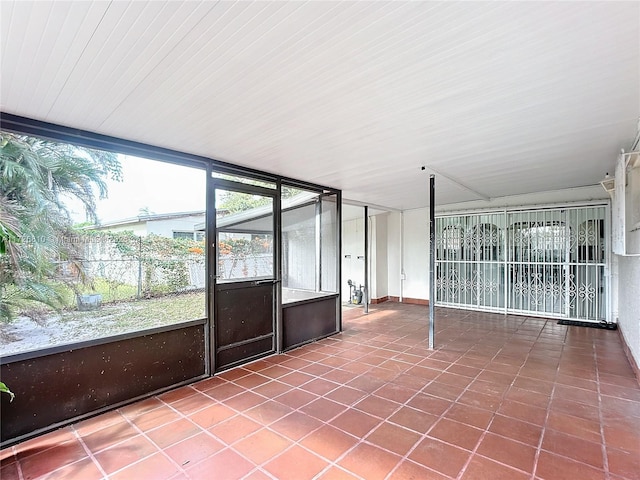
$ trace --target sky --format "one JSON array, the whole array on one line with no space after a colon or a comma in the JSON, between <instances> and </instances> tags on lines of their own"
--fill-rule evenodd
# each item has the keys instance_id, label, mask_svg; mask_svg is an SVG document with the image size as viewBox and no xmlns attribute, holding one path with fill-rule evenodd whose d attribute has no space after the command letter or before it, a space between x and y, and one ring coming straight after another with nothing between
<instances>
[{"instance_id":1,"label":"sky","mask_svg":"<svg viewBox=\"0 0 640 480\"><path fill-rule=\"evenodd\" d=\"M108 179L108 198L97 201L97 213L101 223L138 216L142 208L148 208L151 213L166 213L205 210L206 200L206 171L198 169L130 156L120 155L123 177L121 183ZM79 204L68 201L74 222L85 222L85 215Z\"/></svg>"}]
</instances>

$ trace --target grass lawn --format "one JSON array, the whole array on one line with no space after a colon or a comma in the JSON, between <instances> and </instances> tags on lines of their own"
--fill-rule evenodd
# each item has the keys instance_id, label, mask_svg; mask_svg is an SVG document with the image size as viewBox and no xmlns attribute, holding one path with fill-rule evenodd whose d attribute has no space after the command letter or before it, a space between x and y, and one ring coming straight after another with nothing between
<instances>
[{"instance_id":1,"label":"grass lawn","mask_svg":"<svg viewBox=\"0 0 640 480\"><path fill-rule=\"evenodd\" d=\"M105 304L100 309L89 311L71 311L61 314L61 322L82 320L88 324L93 324L104 322L109 331L118 330L115 333L170 324L182 321L197 319L205 317L205 296L203 291L198 293L174 294L156 298L135 300L125 302Z\"/></svg>"}]
</instances>

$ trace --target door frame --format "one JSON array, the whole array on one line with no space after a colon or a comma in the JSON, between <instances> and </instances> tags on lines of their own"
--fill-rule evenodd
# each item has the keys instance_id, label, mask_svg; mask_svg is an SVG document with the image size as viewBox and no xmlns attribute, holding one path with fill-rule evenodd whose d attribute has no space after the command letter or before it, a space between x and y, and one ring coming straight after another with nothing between
<instances>
[{"instance_id":1,"label":"door frame","mask_svg":"<svg viewBox=\"0 0 640 480\"><path fill-rule=\"evenodd\" d=\"M273 345L272 350L264 355L280 352L282 347L281 331L282 319L281 280L282 269L281 264L281 183L280 179L266 178L258 176L254 177L243 172L242 177L258 181L266 181L274 184L277 188L272 188L213 177L213 173L227 173L220 170L209 167L207 173L207 207L206 222L207 260L207 297L208 326L205 342L206 352L207 374L212 375L219 371L217 363L217 338L216 293L218 269L217 263L219 246L217 240L216 203L216 193L217 189L249 194L262 195L273 199L273 324ZM227 368L233 368L235 363ZM244 283L240 281L232 283Z\"/></svg>"}]
</instances>

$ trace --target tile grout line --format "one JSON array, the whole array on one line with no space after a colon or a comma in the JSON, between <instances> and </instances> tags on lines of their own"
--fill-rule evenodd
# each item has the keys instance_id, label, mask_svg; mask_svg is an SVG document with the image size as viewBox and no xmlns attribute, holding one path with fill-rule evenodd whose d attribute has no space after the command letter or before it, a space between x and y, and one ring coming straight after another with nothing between
<instances>
[{"instance_id":1,"label":"tile grout line","mask_svg":"<svg viewBox=\"0 0 640 480\"><path fill-rule=\"evenodd\" d=\"M244 458L249 462L255 466L246 476L250 475L252 471L258 470L260 471L265 470L264 466L268 463L290 450L295 446L297 446L305 450L318 457L328 461L328 465L319 473L321 473L333 466L343 469L342 468L329 459L320 455L312 450L301 444L300 442L320 429L325 425L328 425L328 422L336 418L345 412L344 411L337 414L326 422L321 422L322 424L317 428L311 431L299 439L295 440L288 437L271 428L272 425L295 412L305 413L300 411L301 408L317 400L317 398L297 408L291 409L293 411L275 420L267 425L261 424L261 428L271 432L279 436L286 438L292 442L292 444L272 457L269 458L262 463L261 464L257 464L235 448L234 445L244 439L249 437L256 432L252 432L243 437L238 439L231 444L217 437L207 429L203 429L208 435L221 442L225 445L225 447L233 451L237 454ZM233 380L224 380L228 383L232 383L237 386L246 390L244 392L240 392L224 400L225 401L250 391L258 395L263 396L258 393L253 392L253 388L249 388L243 387L233 382ZM282 382L283 384L288 386L289 388L287 391L282 393L283 394L293 391L293 390L306 391L299 388L299 386L295 386ZM287 375L291 373L296 372L304 373L297 369L289 369L292 371L278 377L273 378L269 377L265 377L271 379L268 381L277 381L277 379ZM244 416L244 411L240 411L232 407L228 407L237 412L237 415L239 415L250 420L254 421L254 419L245 415ZM272 398L264 397L265 401L260 404L251 408L254 408L268 401L278 401ZM207 396L218 403L224 403L208 395L204 392L200 392ZM316 377L309 380L302 385L309 383L315 379L322 378L316 375L313 376ZM248 375L252 374L256 374L259 372L251 372L245 375L234 380L238 380ZM175 411L182 416L185 415L178 411L174 408L167 404L171 408ZM351 406L336 402L344 406L348 410ZM314 394L320 398L324 398L324 395L320 395ZM315 363L320 364L321 360L319 361L313 361L312 364ZM202 429L203 428L196 424L194 422L187 418L189 420L197 426ZM342 385L336 383L336 388L338 388ZM290 408L293 408L280 402L279 403ZM197 462L194 466L206 460L203 459L201 462ZM353 436L350 432L344 432L352 436ZM348 453L351 449L350 449L343 453ZM358 445L357 442L352 449ZM309 416L314 419L317 417ZM268 472L271 477L271 475L267 470L267 474ZM337 430L344 431L339 429ZM350 363L350 361L346 363ZM306 368L306 366L302 368ZM332 391L336 389L330 390ZM167 403L163 401L163 403Z\"/></svg>"},{"instance_id":2,"label":"tile grout line","mask_svg":"<svg viewBox=\"0 0 640 480\"><path fill-rule=\"evenodd\" d=\"M376 445L373 445L362 438L354 435L350 432L344 430L336 426L330 424L330 422L334 420L341 415L353 408L358 411L376 418L381 419L378 426L403 407L407 403L401 404L389 415L384 419L375 415L373 415L356 408L354 403L347 405L343 403L326 398L326 395L347 384L337 384L336 388L322 395L319 395L319 398L325 398L326 400L333 401L345 407L345 410L337 414L327 421L323 421L321 426L305 435L295 442L294 445L297 445L312 454L328 461L328 465L313 478L318 478L333 467L346 471L360 479L365 480L354 472L338 465L338 462L343 459L360 445L363 444L371 445L384 451L397 455L397 453L389 451ZM306 438L312 435L324 426L329 426L354 438L359 439L354 445L346 450L333 461L308 448L300 443ZM370 354L375 354L377 350L383 350L383 347L377 347L373 350L353 359L344 359L345 361L344 365L355 362ZM332 367L333 370L338 369L349 373L353 373L357 376L354 379L367 374L373 369L380 366L378 365L373 365L365 364L371 367L363 373L356 374L347 370L343 370L339 367ZM357 401L361 401L370 396L375 396L373 392L367 392L360 390L366 395ZM281 455L294 446L292 445L267 461L271 461ZM313 363L325 366L322 362L322 359L317 361L313 361ZM311 401L295 410L296 411L314 401ZM367 432L365 436L370 434L377 426ZM403 352L397 352L392 350L388 350L397 354L405 352L406 348ZM315 375L316 379L325 379L321 376ZM402 374L398 373L393 378L395 379ZM417 391L411 398L418 394L421 391ZM393 381L391 380L385 382L385 384L391 383ZM334 356L340 358L337 354L327 356ZM384 397L376 396L378 398L384 399ZM314 381L310 380L304 384Z\"/></svg>"},{"instance_id":3,"label":"tile grout line","mask_svg":"<svg viewBox=\"0 0 640 480\"><path fill-rule=\"evenodd\" d=\"M592 344L595 368L596 382L598 397L598 411L602 453L603 459L603 466L607 480L611 477L608 461L608 454L606 446L606 440L604 430L604 420L600 379L599 371L597 347L595 339L592 339Z\"/></svg>"},{"instance_id":4,"label":"tile grout line","mask_svg":"<svg viewBox=\"0 0 640 480\"><path fill-rule=\"evenodd\" d=\"M404 461L412 461L409 456L428 436L429 432L431 432L435 426L454 406L461 397L469 390L469 386L473 383L473 381L477 380L479 375L486 369L482 368L472 379L458 396L454 400L450 401L450 406L444 411L440 415L438 419L434 424L429 427L426 432L422 433L420 437L402 458L400 462L391 470L385 478L390 478L393 474L400 466ZM405 405L414 398L420 393L424 392L424 389L432 383L435 382L440 375L446 372L447 369L443 369L438 377L431 380L415 394L406 401L404 405ZM461 448L460 446L454 445L450 443L443 440L438 440L449 445L453 446L457 448ZM458 360L471 350L467 349L463 354L458 357ZM467 462L469 462L474 453L472 451ZM428 468L430 469L440 474L445 475L444 473ZM465 467L463 467L459 475L464 472ZM456 364L455 362L451 362L450 365ZM478 443L482 440L482 436L478 441ZM425 464L424 467L429 468L426 465ZM439 350L435 350L434 353L438 351ZM431 358L431 354L430 356L426 358Z\"/></svg>"},{"instance_id":5,"label":"tile grout line","mask_svg":"<svg viewBox=\"0 0 640 480\"><path fill-rule=\"evenodd\" d=\"M348 472L359 479L367 480L354 472L338 465L338 462L345 458L360 445L363 444L369 445L394 455L400 456L396 453L388 450L377 445L373 445L365 440L365 437L378 428L379 425L384 422L394 414L404 407L408 401L416 396L421 390L418 391L403 403L395 402L384 397L376 396L375 393L378 389L387 384L391 383L401 375L400 372L393 377L393 380L386 381L383 385L372 392L363 392L367 394L357 401L359 402L368 397L372 396L397 403L399 403L398 407L389 415L385 418L375 427L371 429L362 437L355 436L355 435L329 423L331 421L353 408L361 412L376 418L382 418L363 411L356 408L354 404L346 405L340 402L336 402L345 406L346 410L338 414L323 424L336 429L358 440L353 446L346 450L334 460L317 475L313 479L320 478L319 476L329 470L332 466ZM355 379L369 372L377 366L372 366L367 370L357 375ZM355 362L367 355L366 353L356 359L352 359L346 364ZM400 460L389 473L390 475L404 459L403 457ZM302 440L313 433L312 431L310 434L302 438ZM396 352L396 354L405 353L404 352ZM383 349L383 347L379 347L376 349ZM318 455L315 451L311 453ZM392 422L391 423L395 425L398 425ZM376 353L375 352L368 352L370 353ZM322 398L325 398L323 394ZM417 440L418 443L421 440ZM404 426L399 425L404 428Z\"/></svg>"},{"instance_id":6,"label":"tile grout line","mask_svg":"<svg viewBox=\"0 0 640 480\"><path fill-rule=\"evenodd\" d=\"M237 439L231 444L224 440L218 437L209 430L214 427L205 428L199 425L192 420L189 415L184 414L176 409L171 405L161 400L163 403L174 411L183 418L187 420L201 430L201 432L180 440L160 450L164 453L165 449L203 433L224 445L225 447L210 456L214 456L226 449L230 450L242 457L254 466L247 475L256 470L261 468L264 464L288 450L294 445L291 445L277 455L258 465L252 460L247 457L235 447L233 445L249 437L261 429L257 430ZM217 425L224 423L226 421L239 416L254 422L254 419L246 415L242 412L232 407L227 407L236 412L236 414L216 424ZM218 404L224 405L225 401L241 394L253 390L245 388L245 392L241 392L228 398L223 401L218 400L208 395L204 392L200 392ZM270 428L269 428L271 424L272 424L281 419L279 419L266 426L261 423L261 427L271 432L281 436L283 436ZM208 459L205 458L189 466L190 467L202 463ZM189 475L183 465L181 468L180 466L181 473ZM194 414L209 407L203 407L204 408L193 412ZM270 400L265 397L265 402L255 406L258 406ZM229 380L224 380L228 383L234 383ZM177 465L177 462L174 461L169 457L172 462ZM288 413L285 417L289 415ZM169 456L165 454L165 456Z\"/></svg>"},{"instance_id":7,"label":"tile grout line","mask_svg":"<svg viewBox=\"0 0 640 480\"><path fill-rule=\"evenodd\" d=\"M127 468L140 463L156 454L158 452L171 463L178 467L178 473L182 473L186 475L186 470L179 465L170 456L165 453L165 449L161 447L155 442L141 429L129 418L125 415L123 415L126 421L134 430L138 431L140 435L152 444L158 451L135 461L111 473L110 476L122 471ZM164 401L157 399L162 403L166 405ZM160 428L166 424L156 427L156 428ZM158 397L150 397L154 399ZM156 410L155 408L150 411Z\"/></svg>"},{"instance_id":8,"label":"tile grout line","mask_svg":"<svg viewBox=\"0 0 640 480\"><path fill-rule=\"evenodd\" d=\"M469 388L473 381L478 380L478 377L486 370L486 366L497 357L500 352L504 347L504 342L503 345L494 355L482 368L476 367L470 367L473 368L478 368L480 371L473 379L465 388L455 399L451 401L451 405L440 415L439 420L434 423L421 437L407 454L403 460L407 460L411 461L408 457L415 449L419 443L423 441L438 422L453 407L464 394L470 391L475 392L474 390L470 390ZM490 420L488 425L485 428L481 436L476 443L476 446L473 451L470 451L469 458L461 470L458 475L459 477L463 475L466 469L472 458L476 453L477 448L486 434L501 404L509 389L507 388L503 393L500 398L500 402L497 407ZM462 358L471 351L472 347L471 347L463 353L456 361L451 363L450 365L454 365ZM438 439L440 441L448 445L458 448L463 448L458 445L455 445L447 441ZM437 377L419 391L421 392L431 383L437 380ZM472 314L468 313L466 316L461 319L461 322ZM513 468L515 468L497 461L495 462ZM450 420L465 425L465 423L456 421L457 420ZM459 335L459 337L464 336L464 332ZM444 373L448 368L444 370L440 373ZM527 321L523 320L522 325ZM517 329L510 336L511 338ZM476 426L470 425L469 426L477 428ZM523 367L521 366L518 372ZM389 475L390 475L394 472L392 471ZM442 474L441 471L437 473ZM497 373L503 373L501 372L494 372ZM464 449L462 449L468 451L470 450ZM511 385L514 383L512 381ZM396 470L398 467L396 465ZM477 407L483 409L481 407ZM490 459L494 461L496 460Z\"/></svg>"},{"instance_id":9,"label":"tile grout line","mask_svg":"<svg viewBox=\"0 0 640 480\"><path fill-rule=\"evenodd\" d=\"M323 456L300 443L305 439L313 434L325 426L330 426L347 434L352 437L357 438L350 433L340 429L339 428L329 424L329 422L340 416L351 408L351 405L345 405L340 402L335 402L345 407L347 409L328 419L330 420L325 421L318 419L301 411L302 408L321 398L325 398L324 393L323 395L313 394L319 397L304 404L285 415L267 425L262 425L263 428L277 435L291 440L292 444L283 450L258 465L254 462L250 460L255 466L254 470L258 469L260 471L264 470L273 478L275 478L264 468L266 464L283 455L283 454L297 446L317 457L327 461L327 465L317 474L312 478L317 478L333 467L339 468L357 476L357 475L339 466L336 462L356 447L361 442L357 442L354 446L347 450L339 457L333 461L328 458ZM295 411L309 416L321 422L321 425L306 434L297 440L292 439L271 428L273 424L294 413ZM301 389L300 387L314 380L324 378L315 374L314 378L298 386L292 386L285 383L289 388L288 392L283 392L282 395L290 392L294 390L306 391ZM341 386L345 386L340 384L336 384L337 387L326 393L330 393ZM312 364L318 364L323 365L318 361L313 361ZM266 401L278 401L270 398ZM298 369L292 371L303 373ZM245 458L246 458L241 452L237 452ZM230 444L228 447L233 448ZM365 480L360 477L358 476L361 480ZM240 439L235 442L236 444ZM245 476L246 478L250 473ZM279 402L283 405L288 406ZM345 363L350 363L350 361Z\"/></svg>"},{"instance_id":10,"label":"tile grout line","mask_svg":"<svg viewBox=\"0 0 640 480\"><path fill-rule=\"evenodd\" d=\"M337 384L336 388L318 397L340 404L346 408L326 421L322 421L322 425L316 429L296 441L297 445L314 455L329 461L327 466L312 478L316 479L334 467L347 472L361 480L366 480L358 474L339 465L338 462L346 457L360 445L365 444L372 445L365 441L363 437L359 437L330 423L341 415L353 409L381 420L378 424L378 426L401 408L404 404L399 404L392 414L383 419L382 418L363 411L355 407L356 403L347 405L343 403L326 397L326 395L341 387L348 386L345 384ZM346 434L358 440L355 444L340 454L335 460L331 460L308 448L300 443L301 442L325 426L328 426ZM366 353L356 358L350 359L344 358L345 362L342 366L357 362L369 354L375 354L377 350L382 350L384 347L374 347L374 350ZM362 373L356 374L347 370L344 370L339 367L333 367L333 370L339 370L356 375L353 380L367 374L373 369L380 366L367 364L370 368ZM361 391L366 394L355 402L359 402L368 397L374 396L374 392L368 392L352 387L348 387ZM377 426L375 426L363 435L369 435ZM391 383L392 379L383 383L386 384ZM314 363L323 365L320 360ZM316 379L325 378L322 376L316 376ZM393 379L397 378L401 374L396 374ZM335 354L334 356L338 358L342 358ZM380 449L384 451L388 451L387 449ZM384 398L378 396L376 398ZM348 351L346 348L344 351ZM376 391L380 388L379 386ZM376 448L381 448L377 446ZM395 454L394 452L389 452ZM388 351L395 352L390 350Z\"/></svg>"},{"instance_id":11,"label":"tile grout line","mask_svg":"<svg viewBox=\"0 0 640 480\"><path fill-rule=\"evenodd\" d=\"M482 434L467 461L460 471L457 478L462 479L474 455L479 455L477 451L480 445L486 436L495 418L509 391L514 385L515 381L524 367L539 337L546 325L546 320L540 329L540 330L536 338L529 349L527 355L515 374L512 381L507 389L505 390L500 398L500 402L493 413L489 423ZM489 460L519 471L524 471L509 465L491 458ZM492 361L502 352L505 344L509 344L507 339L501 349L492 357ZM517 333L518 329L516 329L509 338L511 339ZM524 325L528 319L526 317L520 324L520 326ZM548 401L551 402L551 396ZM481 455L484 458L488 458L483 455ZM534 465L537 459L534 461Z\"/></svg>"},{"instance_id":12,"label":"tile grout line","mask_svg":"<svg viewBox=\"0 0 640 480\"><path fill-rule=\"evenodd\" d=\"M16 460L18 475L19 480L25 480L24 475L22 469L21 461L18 456L17 454L17 450L16 446L12 446L11 448Z\"/></svg>"},{"instance_id":13,"label":"tile grout line","mask_svg":"<svg viewBox=\"0 0 640 480\"><path fill-rule=\"evenodd\" d=\"M531 474L531 479L535 480L537 471L540 454L542 450L542 445L544 441L551 411L551 405L554 398L558 375L562 358L565 348L569 330L567 327L564 334L560 355L556 369L552 389L549 398L549 402L544 422L542 426L542 430L534 458L534 463ZM549 321L550 320L545 321L545 326Z\"/></svg>"},{"instance_id":14,"label":"tile grout line","mask_svg":"<svg viewBox=\"0 0 640 480\"><path fill-rule=\"evenodd\" d=\"M102 475L105 480L109 477L106 472L100 464L84 441L82 437L79 433L75 427L75 425L71 425L71 428L75 436L84 449L88 456L96 466Z\"/></svg>"}]
</instances>

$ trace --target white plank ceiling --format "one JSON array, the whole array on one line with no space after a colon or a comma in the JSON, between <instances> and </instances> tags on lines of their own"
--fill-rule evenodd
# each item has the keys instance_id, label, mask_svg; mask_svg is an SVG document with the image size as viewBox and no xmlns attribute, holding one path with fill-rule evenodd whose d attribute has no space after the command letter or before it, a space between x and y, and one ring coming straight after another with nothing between
<instances>
[{"instance_id":1,"label":"white plank ceiling","mask_svg":"<svg viewBox=\"0 0 640 480\"><path fill-rule=\"evenodd\" d=\"M640 2L339 2L17 1L1 0L1 110L5 112L214 158L342 189L345 198L394 209L408 209L428 205L428 174L436 172L439 204L596 184L613 166L617 152L633 143L640 114Z\"/></svg>"}]
</instances>

